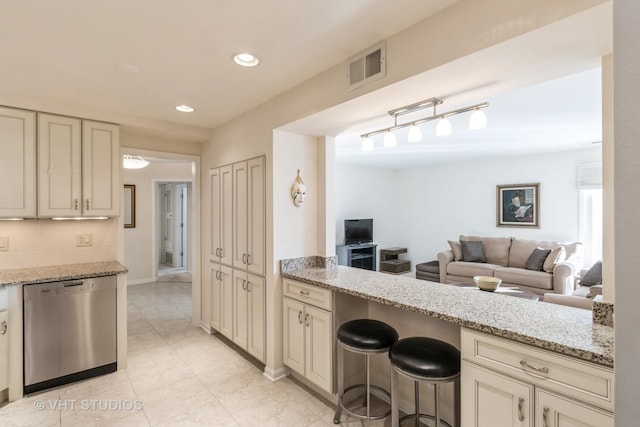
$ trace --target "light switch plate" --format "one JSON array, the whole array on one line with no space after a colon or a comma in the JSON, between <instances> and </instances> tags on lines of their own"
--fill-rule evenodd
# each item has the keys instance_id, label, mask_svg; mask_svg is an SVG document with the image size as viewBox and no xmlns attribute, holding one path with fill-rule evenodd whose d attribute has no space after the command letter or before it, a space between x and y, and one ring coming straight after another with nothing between
<instances>
[{"instance_id":1,"label":"light switch plate","mask_svg":"<svg viewBox=\"0 0 640 427\"><path fill-rule=\"evenodd\" d=\"M9 237L7 236L0 236L0 251L8 251L9 249Z\"/></svg>"},{"instance_id":2,"label":"light switch plate","mask_svg":"<svg viewBox=\"0 0 640 427\"><path fill-rule=\"evenodd\" d=\"M92 235L91 233L88 233L84 234L76 234L76 245L77 247L86 246L92 246Z\"/></svg>"}]
</instances>

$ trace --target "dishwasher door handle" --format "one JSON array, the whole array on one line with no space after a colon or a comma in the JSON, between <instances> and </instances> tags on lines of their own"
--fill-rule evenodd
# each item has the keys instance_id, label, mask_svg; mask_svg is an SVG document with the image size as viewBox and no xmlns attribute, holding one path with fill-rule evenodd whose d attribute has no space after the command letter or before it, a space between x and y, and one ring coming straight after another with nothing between
<instances>
[{"instance_id":1,"label":"dishwasher door handle","mask_svg":"<svg viewBox=\"0 0 640 427\"><path fill-rule=\"evenodd\" d=\"M73 282L64 282L63 285L65 287L72 287L77 286L81 286L85 283L82 281L75 281Z\"/></svg>"}]
</instances>

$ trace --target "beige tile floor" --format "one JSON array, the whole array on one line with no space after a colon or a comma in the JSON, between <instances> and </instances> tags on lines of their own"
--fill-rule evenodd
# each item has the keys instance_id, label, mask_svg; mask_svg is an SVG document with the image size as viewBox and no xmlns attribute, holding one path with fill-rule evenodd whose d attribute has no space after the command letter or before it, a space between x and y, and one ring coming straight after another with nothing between
<instances>
[{"instance_id":1,"label":"beige tile floor","mask_svg":"<svg viewBox=\"0 0 640 427\"><path fill-rule=\"evenodd\" d=\"M191 289L189 283L147 283L128 287L128 368L115 373L72 384L24 398L0 408L0 426L257 426L332 426L334 409L288 378L274 383L267 379L255 365L215 336L191 325ZM343 416L342 426L364 425L361 421ZM389 425L388 421L371 423L378 426Z\"/></svg>"}]
</instances>

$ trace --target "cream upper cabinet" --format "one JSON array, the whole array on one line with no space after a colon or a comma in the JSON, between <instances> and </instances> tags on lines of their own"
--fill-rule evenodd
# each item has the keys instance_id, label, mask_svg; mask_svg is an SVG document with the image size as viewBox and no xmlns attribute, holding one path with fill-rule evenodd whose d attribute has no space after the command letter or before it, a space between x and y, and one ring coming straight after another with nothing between
<instances>
[{"instance_id":1,"label":"cream upper cabinet","mask_svg":"<svg viewBox=\"0 0 640 427\"><path fill-rule=\"evenodd\" d=\"M232 214L233 202L232 195L232 165L211 169L209 173L211 189L211 260L226 265L232 265L232 231L233 227Z\"/></svg>"},{"instance_id":2,"label":"cream upper cabinet","mask_svg":"<svg viewBox=\"0 0 640 427\"><path fill-rule=\"evenodd\" d=\"M462 351L461 409L462 427L512 427L534 426L539 427L614 427L613 369L558 354L478 332L462 329L461 337Z\"/></svg>"},{"instance_id":3,"label":"cream upper cabinet","mask_svg":"<svg viewBox=\"0 0 640 427\"><path fill-rule=\"evenodd\" d=\"M233 261L234 268L245 269L249 272L260 275L265 275L265 177L264 156L243 162L237 163L233 165Z\"/></svg>"},{"instance_id":4,"label":"cream upper cabinet","mask_svg":"<svg viewBox=\"0 0 640 427\"><path fill-rule=\"evenodd\" d=\"M82 120L82 172L83 216L118 216L120 211L120 159L119 126L114 124L84 120Z\"/></svg>"},{"instance_id":5,"label":"cream upper cabinet","mask_svg":"<svg viewBox=\"0 0 640 427\"><path fill-rule=\"evenodd\" d=\"M38 217L78 217L119 216L119 148L118 125L81 120L76 118L39 113L38 118Z\"/></svg>"},{"instance_id":6,"label":"cream upper cabinet","mask_svg":"<svg viewBox=\"0 0 640 427\"><path fill-rule=\"evenodd\" d=\"M9 218L13 217L20 218L31 218L36 216L36 113L31 111L0 107L0 146L2 150L0 157L0 184L0 217Z\"/></svg>"}]
</instances>

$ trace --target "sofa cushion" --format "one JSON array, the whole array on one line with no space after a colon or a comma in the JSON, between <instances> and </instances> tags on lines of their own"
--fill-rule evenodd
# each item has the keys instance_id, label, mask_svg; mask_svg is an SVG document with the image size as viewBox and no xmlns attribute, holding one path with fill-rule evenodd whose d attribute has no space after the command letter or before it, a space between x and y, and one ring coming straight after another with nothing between
<instances>
[{"instance_id":1,"label":"sofa cushion","mask_svg":"<svg viewBox=\"0 0 640 427\"><path fill-rule=\"evenodd\" d=\"M551 290L553 289L553 275L543 271L532 271L521 268L507 267L496 268L494 272L494 277L502 279L504 285L505 284L521 285L538 289Z\"/></svg>"},{"instance_id":2,"label":"sofa cushion","mask_svg":"<svg viewBox=\"0 0 640 427\"><path fill-rule=\"evenodd\" d=\"M530 255L525 265L525 269L535 271L543 271L543 266L546 259L552 251L551 249L536 248Z\"/></svg>"},{"instance_id":3,"label":"sofa cushion","mask_svg":"<svg viewBox=\"0 0 640 427\"><path fill-rule=\"evenodd\" d=\"M461 243L458 241L449 240L448 242L450 246L453 253L454 259L454 261L461 261L463 260Z\"/></svg>"},{"instance_id":4,"label":"sofa cushion","mask_svg":"<svg viewBox=\"0 0 640 427\"><path fill-rule=\"evenodd\" d=\"M550 273L553 272L555 265L565 260L566 258L566 251L563 245L560 247L552 250L552 251L549 255L545 261L543 266L543 270Z\"/></svg>"},{"instance_id":5,"label":"sofa cushion","mask_svg":"<svg viewBox=\"0 0 640 427\"><path fill-rule=\"evenodd\" d=\"M585 274L581 279L579 283L580 286L591 286L598 285L602 284L602 261L597 261Z\"/></svg>"},{"instance_id":6,"label":"sofa cushion","mask_svg":"<svg viewBox=\"0 0 640 427\"><path fill-rule=\"evenodd\" d=\"M511 247L511 237L490 237L468 236L461 235L459 239L460 241L464 240L475 241L482 241L483 245L484 253L488 263L506 266L508 265L510 247Z\"/></svg>"},{"instance_id":7,"label":"sofa cushion","mask_svg":"<svg viewBox=\"0 0 640 427\"><path fill-rule=\"evenodd\" d=\"M469 278L470 282L472 277L477 275L492 276L496 268L500 268L501 266L493 264L461 261L462 262L452 262L447 265L447 275L459 276Z\"/></svg>"},{"instance_id":8,"label":"sofa cushion","mask_svg":"<svg viewBox=\"0 0 640 427\"><path fill-rule=\"evenodd\" d=\"M463 261L470 262L478 262L483 263L487 261L485 255L483 247L483 243L480 241L472 241L462 240L460 242L462 250L462 257Z\"/></svg>"},{"instance_id":9,"label":"sofa cushion","mask_svg":"<svg viewBox=\"0 0 640 427\"><path fill-rule=\"evenodd\" d=\"M508 258L508 266L510 267L525 268L527 260L532 252L538 247L545 249L555 249L561 247L562 245L558 243L552 242L532 240L526 240L513 238Z\"/></svg>"}]
</instances>

